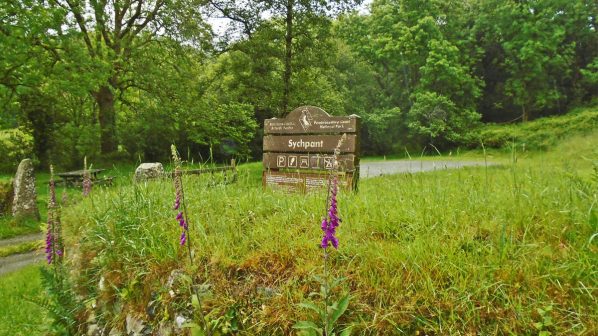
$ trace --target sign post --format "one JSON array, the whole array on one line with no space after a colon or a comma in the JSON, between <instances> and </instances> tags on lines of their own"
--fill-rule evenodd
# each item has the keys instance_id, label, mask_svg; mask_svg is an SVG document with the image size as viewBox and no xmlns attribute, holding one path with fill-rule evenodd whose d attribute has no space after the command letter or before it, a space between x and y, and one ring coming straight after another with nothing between
<instances>
[{"instance_id":1,"label":"sign post","mask_svg":"<svg viewBox=\"0 0 598 336\"><path fill-rule=\"evenodd\" d=\"M339 149L338 161L339 185L346 188L356 190L359 177L359 117L355 115L347 116L331 116L320 108L312 106L302 106L289 113L286 117L281 119L275 118L265 120L263 144L263 175L262 180L264 188L269 187L292 191L304 192L325 187L331 170L334 168L334 151L344 134L346 138Z\"/></svg>"}]
</instances>

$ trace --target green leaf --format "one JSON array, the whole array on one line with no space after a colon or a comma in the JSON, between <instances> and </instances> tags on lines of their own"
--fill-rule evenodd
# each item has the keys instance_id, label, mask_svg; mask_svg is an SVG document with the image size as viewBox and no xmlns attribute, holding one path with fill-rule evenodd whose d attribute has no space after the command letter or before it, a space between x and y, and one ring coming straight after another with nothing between
<instances>
[{"instance_id":1,"label":"green leaf","mask_svg":"<svg viewBox=\"0 0 598 336\"><path fill-rule=\"evenodd\" d=\"M334 304L337 306L335 310L333 312L327 325L328 325L328 330L332 330L334 325L338 319L341 317L348 307L349 303L349 296L347 293L339 302Z\"/></svg>"},{"instance_id":2,"label":"green leaf","mask_svg":"<svg viewBox=\"0 0 598 336\"><path fill-rule=\"evenodd\" d=\"M546 331L540 331L538 335L539 336L550 336L551 334L550 332Z\"/></svg>"},{"instance_id":3,"label":"green leaf","mask_svg":"<svg viewBox=\"0 0 598 336\"><path fill-rule=\"evenodd\" d=\"M193 294L192 297L192 305L193 307L198 309L200 308L199 304L199 300L197 296L198 295Z\"/></svg>"},{"instance_id":4,"label":"green leaf","mask_svg":"<svg viewBox=\"0 0 598 336\"><path fill-rule=\"evenodd\" d=\"M543 328L543 324L541 322L537 322L533 324L536 329L541 329Z\"/></svg>"},{"instance_id":5,"label":"green leaf","mask_svg":"<svg viewBox=\"0 0 598 336\"><path fill-rule=\"evenodd\" d=\"M294 324L293 327L294 329L309 330L316 331L314 332L321 333L322 331L322 329L317 326L314 322L308 321L300 321Z\"/></svg>"},{"instance_id":6,"label":"green leaf","mask_svg":"<svg viewBox=\"0 0 598 336\"><path fill-rule=\"evenodd\" d=\"M304 308L309 309L314 311L320 316L324 315L323 314L323 309L312 303L306 302L302 303L299 303L298 306Z\"/></svg>"},{"instance_id":7,"label":"green leaf","mask_svg":"<svg viewBox=\"0 0 598 336\"><path fill-rule=\"evenodd\" d=\"M190 322L191 323L186 323L181 327L185 328L189 328L192 336L204 336L205 334L203 329L198 325L196 323Z\"/></svg>"},{"instance_id":8,"label":"green leaf","mask_svg":"<svg viewBox=\"0 0 598 336\"><path fill-rule=\"evenodd\" d=\"M342 332L341 332L339 336L350 336L352 332L352 328L350 327L345 328Z\"/></svg>"}]
</instances>

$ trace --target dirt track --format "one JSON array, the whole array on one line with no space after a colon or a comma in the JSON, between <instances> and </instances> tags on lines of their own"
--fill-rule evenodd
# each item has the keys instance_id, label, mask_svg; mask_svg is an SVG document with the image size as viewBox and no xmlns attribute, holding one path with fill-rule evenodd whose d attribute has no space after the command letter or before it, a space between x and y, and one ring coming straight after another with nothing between
<instances>
[{"instance_id":1,"label":"dirt track","mask_svg":"<svg viewBox=\"0 0 598 336\"><path fill-rule=\"evenodd\" d=\"M401 173L412 173L432 171L446 169L451 169L462 168L468 166L484 166L485 162L469 161L446 161L436 160L432 161L424 160L394 160L392 161L362 162L360 165L360 177L364 178ZM488 163L489 166L495 163Z\"/></svg>"}]
</instances>

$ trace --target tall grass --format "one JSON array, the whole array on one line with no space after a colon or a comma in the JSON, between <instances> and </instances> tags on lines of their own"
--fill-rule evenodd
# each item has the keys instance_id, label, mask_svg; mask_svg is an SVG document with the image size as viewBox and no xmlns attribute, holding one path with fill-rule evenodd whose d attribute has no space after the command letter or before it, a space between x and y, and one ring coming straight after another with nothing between
<instances>
[{"instance_id":1,"label":"tall grass","mask_svg":"<svg viewBox=\"0 0 598 336\"><path fill-rule=\"evenodd\" d=\"M42 289L39 266L37 265L32 265L20 270L0 277L0 335L12 335L19 336L42 335L45 330L44 324L48 322L43 308L32 302L30 300L38 297Z\"/></svg>"},{"instance_id":2,"label":"tall grass","mask_svg":"<svg viewBox=\"0 0 598 336\"><path fill-rule=\"evenodd\" d=\"M338 236L344 247L330 257L335 276L345 275L353 296L348 312L339 323L353 326L354 333L376 335L423 332L442 334L532 334L540 331L534 324L545 318L537 310L552 307L549 313L555 325L542 325L540 329L558 334L592 334L598 332L597 240L589 241L597 230L590 217L598 209L598 179L594 179L592 165L597 159L598 132L568 141L549 153L519 156L508 165L390 176L362 180L359 193L339 193L339 211L343 221ZM164 320L173 320L175 315L189 313L189 293L167 283L172 270L183 269L212 294L203 300L209 318L224 329L237 325L242 335L289 334L295 321L307 318L297 305L319 285L310 276L321 272L319 215L325 194L296 195L261 189L259 164L241 165L238 184L214 186L207 177L184 177L189 210L197 227L192 227L196 265L188 265L178 247L179 226L172 218L171 202L174 191L170 179L94 191L92 197L63 212L70 260L76 272L79 291L95 304L94 314L108 326L122 327L126 314L137 315L156 327ZM148 314L148 306L160 307Z\"/></svg>"}]
</instances>

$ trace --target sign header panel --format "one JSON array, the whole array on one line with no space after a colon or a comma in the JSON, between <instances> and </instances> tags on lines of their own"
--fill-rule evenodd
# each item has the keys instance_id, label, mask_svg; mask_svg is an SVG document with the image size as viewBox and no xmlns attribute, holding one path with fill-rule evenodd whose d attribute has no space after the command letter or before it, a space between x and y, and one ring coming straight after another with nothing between
<instances>
[{"instance_id":1,"label":"sign header panel","mask_svg":"<svg viewBox=\"0 0 598 336\"><path fill-rule=\"evenodd\" d=\"M264 134L295 134L299 133L308 134L337 133L356 133L358 126L358 117L354 115L350 116L331 116L320 108L311 106L305 106L293 110L287 117L279 119L278 118L266 119L264 123Z\"/></svg>"},{"instance_id":2,"label":"sign header panel","mask_svg":"<svg viewBox=\"0 0 598 336\"><path fill-rule=\"evenodd\" d=\"M338 135L283 135L279 136L273 135L268 135L263 137L263 148L264 152L270 152L274 151L283 152L320 153L334 153L342 136ZM347 135L345 141L341 144L340 149L341 153L352 153L356 151L357 141L357 136L353 134L354 135Z\"/></svg>"}]
</instances>

